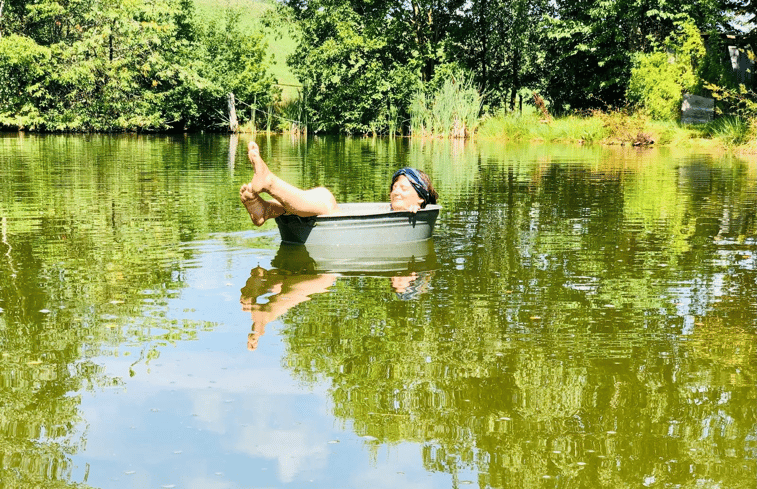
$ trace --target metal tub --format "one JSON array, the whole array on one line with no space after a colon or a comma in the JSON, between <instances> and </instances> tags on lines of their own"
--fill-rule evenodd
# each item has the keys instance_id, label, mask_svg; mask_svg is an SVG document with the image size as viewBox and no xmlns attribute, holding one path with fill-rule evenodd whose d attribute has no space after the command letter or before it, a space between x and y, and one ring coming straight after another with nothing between
<instances>
[{"instance_id":1,"label":"metal tub","mask_svg":"<svg viewBox=\"0 0 757 489\"><path fill-rule=\"evenodd\" d=\"M366 245L375 245L390 246L401 243L409 243L427 240L431 237L441 207L437 205L429 205L415 213L404 211L390 211L388 203L353 203L339 205L343 213L336 215L308 217L304 218L292 215L285 215L275 218L283 243L303 244L318 246Z\"/></svg>"}]
</instances>

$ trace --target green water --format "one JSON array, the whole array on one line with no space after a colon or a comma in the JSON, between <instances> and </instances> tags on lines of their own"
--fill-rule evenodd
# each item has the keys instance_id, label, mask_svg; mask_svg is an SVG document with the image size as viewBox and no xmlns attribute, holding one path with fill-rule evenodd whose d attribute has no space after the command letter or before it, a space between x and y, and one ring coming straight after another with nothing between
<instances>
[{"instance_id":1,"label":"green water","mask_svg":"<svg viewBox=\"0 0 757 489\"><path fill-rule=\"evenodd\" d=\"M411 260L382 269L336 268L313 252L281 247L274 223L255 229L238 200L238 187L251 177L242 136L237 147L228 136L41 136L0 133L0 487L194 488L353 487L609 488L628 487L754 488L757 470L757 162L672 150L394 140L258 138L262 155L279 175L301 187L327 185L341 202L386 201L390 175L400 166L416 166L431 174L443 207L432 242Z\"/></svg>"}]
</instances>

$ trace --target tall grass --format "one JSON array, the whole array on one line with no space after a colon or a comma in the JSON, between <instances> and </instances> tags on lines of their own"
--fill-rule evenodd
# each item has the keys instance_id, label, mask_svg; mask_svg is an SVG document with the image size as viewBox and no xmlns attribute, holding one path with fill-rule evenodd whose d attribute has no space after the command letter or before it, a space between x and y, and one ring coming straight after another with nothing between
<instances>
[{"instance_id":1,"label":"tall grass","mask_svg":"<svg viewBox=\"0 0 757 489\"><path fill-rule=\"evenodd\" d=\"M306 100L299 91L297 97L280 100L274 103L270 103L264 107L248 106L250 112L250 116L248 120L239 126L239 132L246 133L253 133L262 132L270 134L277 132L296 134L307 134L307 124L305 106Z\"/></svg>"},{"instance_id":2,"label":"tall grass","mask_svg":"<svg viewBox=\"0 0 757 489\"><path fill-rule=\"evenodd\" d=\"M726 147L733 147L745 144L754 139L755 135L754 126L749 120L736 116L723 116L705 125L701 130L705 135L718 140Z\"/></svg>"},{"instance_id":3,"label":"tall grass","mask_svg":"<svg viewBox=\"0 0 757 489\"><path fill-rule=\"evenodd\" d=\"M472 77L459 76L446 79L439 89L435 93L427 94L423 91L417 91L410 103L410 126L411 134L415 136L438 136L456 138L472 137L478 126L482 103L482 97L473 84Z\"/></svg>"},{"instance_id":4,"label":"tall grass","mask_svg":"<svg viewBox=\"0 0 757 489\"><path fill-rule=\"evenodd\" d=\"M297 96L283 99L277 106L277 127L283 132L294 134L307 134L306 105L306 92L301 92L297 91Z\"/></svg>"},{"instance_id":5,"label":"tall grass","mask_svg":"<svg viewBox=\"0 0 757 489\"><path fill-rule=\"evenodd\" d=\"M608 133L603 120L595 117L571 116L554 119L548 122L534 112L519 113L509 112L486 118L482 123L479 133L482 137L518 141L527 141L536 140L548 142L578 142L589 143L601 141L607 137Z\"/></svg>"}]
</instances>

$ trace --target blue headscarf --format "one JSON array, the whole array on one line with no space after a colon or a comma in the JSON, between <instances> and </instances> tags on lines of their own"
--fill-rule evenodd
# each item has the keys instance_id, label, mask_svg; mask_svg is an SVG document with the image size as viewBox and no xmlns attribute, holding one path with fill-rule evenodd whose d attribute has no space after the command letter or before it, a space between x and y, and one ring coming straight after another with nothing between
<instances>
[{"instance_id":1,"label":"blue headscarf","mask_svg":"<svg viewBox=\"0 0 757 489\"><path fill-rule=\"evenodd\" d=\"M428 186L424 180L421 177L418 170L408 167L399 169L395 172L392 178L392 185L400 175L405 175L415 190L419 197L423 200L425 204L435 204L436 200L429 191Z\"/></svg>"}]
</instances>

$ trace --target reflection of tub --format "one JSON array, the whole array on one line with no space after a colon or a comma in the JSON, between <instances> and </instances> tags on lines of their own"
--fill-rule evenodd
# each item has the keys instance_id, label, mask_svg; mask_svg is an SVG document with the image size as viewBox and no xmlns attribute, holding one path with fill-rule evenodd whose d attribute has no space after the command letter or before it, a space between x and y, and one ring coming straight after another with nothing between
<instances>
[{"instance_id":1,"label":"reflection of tub","mask_svg":"<svg viewBox=\"0 0 757 489\"><path fill-rule=\"evenodd\" d=\"M283 242L271 264L275 267L296 274L326 273L383 275L388 274L393 275L399 272L408 272L432 270L436 267L436 257L432 240L426 240L393 244L320 245L297 245Z\"/></svg>"},{"instance_id":2,"label":"reflection of tub","mask_svg":"<svg viewBox=\"0 0 757 489\"><path fill-rule=\"evenodd\" d=\"M275 218L283 242L288 243L331 246L377 244L391 246L396 244L422 241L430 238L440 209L439 205L430 205L414 214L410 212L395 212L388 210L389 203L353 203L339 205L344 214L303 218L289 214Z\"/></svg>"}]
</instances>

